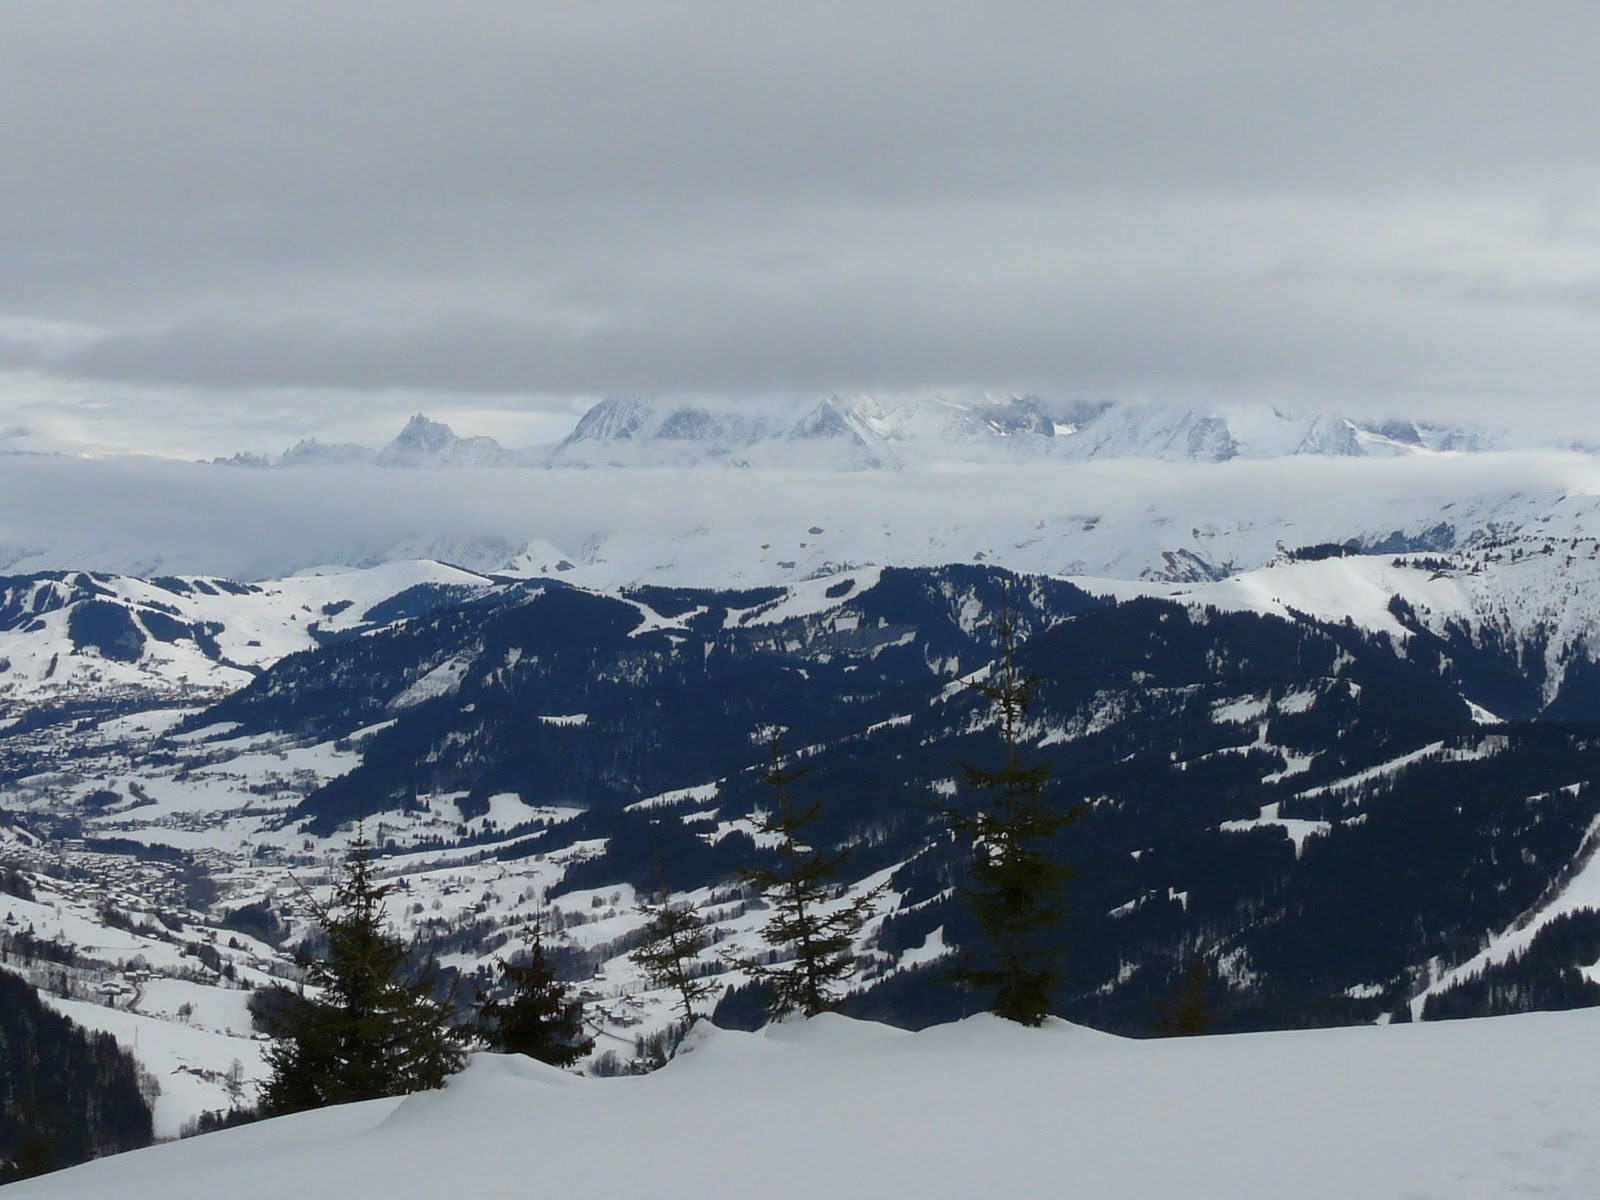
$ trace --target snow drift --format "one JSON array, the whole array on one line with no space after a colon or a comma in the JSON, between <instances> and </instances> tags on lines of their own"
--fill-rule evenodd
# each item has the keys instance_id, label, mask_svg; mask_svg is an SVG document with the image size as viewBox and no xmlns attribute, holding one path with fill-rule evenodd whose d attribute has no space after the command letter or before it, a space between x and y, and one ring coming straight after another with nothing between
<instances>
[{"instance_id":1,"label":"snow drift","mask_svg":"<svg viewBox=\"0 0 1600 1200\"><path fill-rule=\"evenodd\" d=\"M1118 1039L1059 1022L1031 1031L983 1017L914 1034L830 1016L750 1035L700 1028L676 1061L650 1077L583 1080L523 1059L481 1055L444 1091L305 1114L109 1159L14 1187L16 1197L229 1197L239 1200L348 1196L520 1198L532 1195L622 1197L917 1197L1270 1198L1592 1196L1600 1192L1600 1012L1577 1012L1449 1023L1143 1042Z\"/></svg>"}]
</instances>

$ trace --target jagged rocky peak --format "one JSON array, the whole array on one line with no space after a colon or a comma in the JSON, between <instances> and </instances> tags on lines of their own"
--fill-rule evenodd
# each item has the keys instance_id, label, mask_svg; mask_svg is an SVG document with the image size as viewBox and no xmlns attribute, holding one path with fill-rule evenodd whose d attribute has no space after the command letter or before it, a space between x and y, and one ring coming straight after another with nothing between
<instances>
[{"instance_id":1,"label":"jagged rocky peak","mask_svg":"<svg viewBox=\"0 0 1600 1200\"><path fill-rule=\"evenodd\" d=\"M251 452L237 452L230 456L221 456L213 457L210 461L211 465L220 466L239 467L249 469L263 469L271 467L273 463L271 458L265 455Z\"/></svg>"},{"instance_id":2,"label":"jagged rocky peak","mask_svg":"<svg viewBox=\"0 0 1600 1200\"><path fill-rule=\"evenodd\" d=\"M1416 424L1407 420L1383 420L1371 424L1369 428L1373 433L1400 444L1414 447L1423 445L1423 436Z\"/></svg>"},{"instance_id":3,"label":"jagged rocky peak","mask_svg":"<svg viewBox=\"0 0 1600 1200\"><path fill-rule=\"evenodd\" d=\"M850 421L845 404L838 396L830 396L804 415L791 427L786 436L790 440L835 439L860 444L864 441Z\"/></svg>"},{"instance_id":4,"label":"jagged rocky peak","mask_svg":"<svg viewBox=\"0 0 1600 1200\"><path fill-rule=\"evenodd\" d=\"M1225 417L1213 412L1189 408L1172 408L1142 403L1116 404L1093 418L1062 443L1063 456L1072 459L1142 457L1181 461L1222 462L1238 456L1242 446Z\"/></svg>"},{"instance_id":5,"label":"jagged rocky peak","mask_svg":"<svg viewBox=\"0 0 1600 1200\"><path fill-rule=\"evenodd\" d=\"M828 397L787 426L781 435L784 446L783 458L774 459L780 464L818 465L847 470L880 469L899 465L895 455L889 448L883 435L871 420L852 404L835 395Z\"/></svg>"},{"instance_id":6,"label":"jagged rocky peak","mask_svg":"<svg viewBox=\"0 0 1600 1200\"><path fill-rule=\"evenodd\" d=\"M352 443L326 443L313 436L302 439L281 454L275 462L259 455L237 454L230 458L213 460L217 465L250 467L294 467L369 464L385 467L419 468L515 465L523 460L525 456L503 449L495 439L484 436L464 437L457 435L450 426L419 413L413 416L395 438L380 450Z\"/></svg>"},{"instance_id":7,"label":"jagged rocky peak","mask_svg":"<svg viewBox=\"0 0 1600 1200\"><path fill-rule=\"evenodd\" d=\"M284 452L275 465L282 467L328 465L338 465L371 461L374 453L370 448L350 443L325 443L314 437L301 440Z\"/></svg>"},{"instance_id":8,"label":"jagged rocky peak","mask_svg":"<svg viewBox=\"0 0 1600 1200\"><path fill-rule=\"evenodd\" d=\"M1313 419L1295 453L1337 457L1356 457L1368 453L1360 437L1360 431L1351 421L1339 414L1323 414Z\"/></svg>"},{"instance_id":9,"label":"jagged rocky peak","mask_svg":"<svg viewBox=\"0 0 1600 1200\"><path fill-rule=\"evenodd\" d=\"M421 413L413 416L404 428L375 458L377 465L415 467L503 465L508 461L508 454L495 439L486 436L460 437L446 424L431 420Z\"/></svg>"},{"instance_id":10,"label":"jagged rocky peak","mask_svg":"<svg viewBox=\"0 0 1600 1200\"><path fill-rule=\"evenodd\" d=\"M585 412L570 435L562 443L563 447L583 441L607 442L633 439L641 434L652 411L652 405L641 396L606 396Z\"/></svg>"},{"instance_id":11,"label":"jagged rocky peak","mask_svg":"<svg viewBox=\"0 0 1600 1200\"><path fill-rule=\"evenodd\" d=\"M977 410L977 414L991 430L1003 436L1030 435L1042 437L1053 437L1055 433L1055 421L1051 418L1038 398L1029 396L1021 396L994 400Z\"/></svg>"},{"instance_id":12,"label":"jagged rocky peak","mask_svg":"<svg viewBox=\"0 0 1600 1200\"><path fill-rule=\"evenodd\" d=\"M985 394L976 396L925 396L886 402L868 397L847 402L833 399L842 410L912 457L965 457L985 446L1008 454L1044 450L1057 431L1057 422L1036 397Z\"/></svg>"},{"instance_id":13,"label":"jagged rocky peak","mask_svg":"<svg viewBox=\"0 0 1600 1200\"><path fill-rule=\"evenodd\" d=\"M435 453L447 449L460 439L447 424L431 420L423 414L419 413L412 416L404 428L390 443L388 449L394 451L410 451L426 453Z\"/></svg>"},{"instance_id":14,"label":"jagged rocky peak","mask_svg":"<svg viewBox=\"0 0 1600 1200\"><path fill-rule=\"evenodd\" d=\"M655 458L673 462L694 461L739 453L772 433L772 423L764 411L745 405L613 395L602 400L585 413L574 430L552 453L549 461L556 465L588 465L646 463L652 461L651 446L656 448Z\"/></svg>"}]
</instances>

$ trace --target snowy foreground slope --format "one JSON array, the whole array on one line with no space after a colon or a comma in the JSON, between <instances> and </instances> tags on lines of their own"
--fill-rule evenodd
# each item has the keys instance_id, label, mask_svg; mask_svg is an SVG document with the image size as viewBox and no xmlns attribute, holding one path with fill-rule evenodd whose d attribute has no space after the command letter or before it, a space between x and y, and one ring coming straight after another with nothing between
<instances>
[{"instance_id":1,"label":"snowy foreground slope","mask_svg":"<svg viewBox=\"0 0 1600 1200\"><path fill-rule=\"evenodd\" d=\"M234 1198L472 1195L479 1200L530 1195L620 1197L1084 1197L1099 1200L1403 1197L1595 1196L1600 1181L1600 1013L1574 1012L1448 1023L1142 1042L1122 1040L1062 1023L1034 1032L981 1017L912 1034L832 1016L751 1035L705 1029L667 1069L646 1077L582 1080L521 1058L481 1055L446 1091L307 1114L104 1160L13 1188L15 1197Z\"/></svg>"}]
</instances>

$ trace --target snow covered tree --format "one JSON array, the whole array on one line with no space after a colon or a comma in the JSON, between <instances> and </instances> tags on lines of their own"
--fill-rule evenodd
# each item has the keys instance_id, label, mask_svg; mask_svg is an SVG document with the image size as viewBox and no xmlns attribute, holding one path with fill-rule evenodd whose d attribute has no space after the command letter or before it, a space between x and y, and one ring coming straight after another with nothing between
<instances>
[{"instance_id":1,"label":"snow covered tree","mask_svg":"<svg viewBox=\"0 0 1600 1200\"><path fill-rule=\"evenodd\" d=\"M436 996L436 972L431 960L419 971L408 970L408 947L386 929L384 898L389 889L376 881L369 843L360 835L352 845L329 909L321 914L328 945L321 957L301 957L306 986L269 1010L269 1030L275 1038L266 1055L271 1074L262 1091L262 1109L270 1116L335 1104L398 1095L438 1087L463 1064L451 996Z\"/></svg>"},{"instance_id":2,"label":"snow covered tree","mask_svg":"<svg viewBox=\"0 0 1600 1200\"><path fill-rule=\"evenodd\" d=\"M659 902L653 905L646 900L637 907L648 919L640 934L638 943L629 956L652 988L670 989L678 994L677 1002L685 1025L692 1024L697 1015L697 1005L717 990L715 983L694 974L695 959L713 943L703 920L690 904L675 903L665 881L665 872L658 861L656 870Z\"/></svg>"},{"instance_id":3,"label":"snow covered tree","mask_svg":"<svg viewBox=\"0 0 1600 1200\"><path fill-rule=\"evenodd\" d=\"M963 763L960 767L967 786L990 794L988 803L972 812L942 807L951 830L972 842L971 883L964 891L975 919L990 943L977 964L969 954L954 973L958 983L995 992L990 1010L1001 1017L1034 1027L1044 1022L1058 975L1053 963L1057 949L1045 936L1065 918L1064 891L1071 870L1051 854L1049 843L1062 828L1081 814L1081 809L1062 810L1047 802L1043 793L1051 771L1048 761L1025 762L1020 747L1021 725L1037 693L1038 678L1022 674L1015 661L1016 629L1008 601L1004 600L996 626L1002 654L990 678L972 686L992 703L997 719L1004 754L1001 764L992 768Z\"/></svg>"},{"instance_id":4,"label":"snow covered tree","mask_svg":"<svg viewBox=\"0 0 1600 1200\"><path fill-rule=\"evenodd\" d=\"M593 1049L593 1039L585 1036L582 1000L567 998L567 985L557 980L547 958L538 932L526 933L527 963L518 963L502 960L498 964L502 981L510 990L505 999L485 999L480 1006L479 1030L492 1051L523 1054L557 1067L568 1068Z\"/></svg>"},{"instance_id":5,"label":"snow covered tree","mask_svg":"<svg viewBox=\"0 0 1600 1200\"><path fill-rule=\"evenodd\" d=\"M820 816L820 802L797 809L790 795L790 786L805 775L805 769L785 769L779 737L770 740L770 764L759 778L773 790L773 809L755 818L757 832L777 839L777 865L746 868L740 874L746 883L759 889L777 913L761 930L765 943L788 958L772 963L749 959L739 964L770 989L769 1016L776 1018L796 1010L809 1017L832 1008L838 1001L838 986L854 968L854 941L878 897L876 891L848 902L840 901L835 880L848 855L848 850L830 854L806 844L803 832Z\"/></svg>"}]
</instances>

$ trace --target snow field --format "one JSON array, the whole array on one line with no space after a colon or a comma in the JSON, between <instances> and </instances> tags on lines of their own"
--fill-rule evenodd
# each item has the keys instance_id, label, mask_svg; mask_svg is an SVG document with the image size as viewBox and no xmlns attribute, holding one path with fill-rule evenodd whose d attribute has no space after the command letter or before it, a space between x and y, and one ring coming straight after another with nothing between
<instances>
[{"instance_id":1,"label":"snow field","mask_svg":"<svg viewBox=\"0 0 1600 1200\"><path fill-rule=\"evenodd\" d=\"M78 697L83 694L174 693L191 705L197 695L221 696L251 682L250 668L268 666L287 655L317 646L312 625L330 633L357 627L371 607L419 584L443 584L488 587L485 577L429 560L394 562L360 570L325 568L240 589L219 580L189 575L178 582L191 591L172 590L132 575L105 576L94 581L117 601L159 610L184 623L212 627L224 662L214 661L187 637L170 643L150 636L138 661L118 662L93 651L76 653L69 631L69 611L63 608L41 615L37 627L0 632L0 658L9 664L0 674L0 698ZM64 592L64 586L48 581L35 586Z\"/></svg>"},{"instance_id":2,"label":"snow field","mask_svg":"<svg viewBox=\"0 0 1600 1200\"><path fill-rule=\"evenodd\" d=\"M297 1116L104 1160L15 1187L18 1199L118 1196L133 1200L225 1195L241 1200L379 1195L400 1198L465 1193L491 1200L529 1195L706 1198L1082 1196L1103 1200L1349 1200L1353 1197L1461 1200L1509 1196L1586 1197L1600 1190L1600 1013L1579 1012L1448 1023L1141 1042L1118 1039L1059 1022L1031 1031L984 1016L914 1034L828 1016L745 1035L700 1026L668 1068L647 1077L601 1080L578 1079L524 1059L482 1054L444 1091Z\"/></svg>"},{"instance_id":3,"label":"snow field","mask_svg":"<svg viewBox=\"0 0 1600 1200\"><path fill-rule=\"evenodd\" d=\"M111 1033L153 1077L161 1089L153 1104L154 1132L158 1138L178 1137L185 1123L204 1111L228 1111L242 1098L248 1103L267 1074L263 1053L265 1044L242 1033L221 1032L201 1027L202 1014L191 1023L45 995L47 1004L85 1028ZM196 987L193 999L203 1006L199 1013L224 1011L217 989ZM226 1075L234 1060L240 1064L238 1095L230 1091ZM242 1003L248 993L236 992ZM201 993L213 993L210 1001Z\"/></svg>"}]
</instances>

